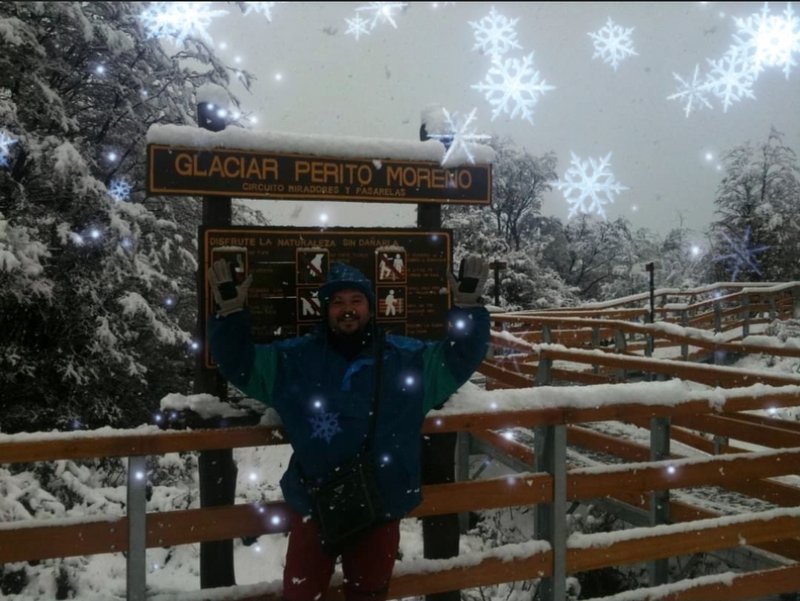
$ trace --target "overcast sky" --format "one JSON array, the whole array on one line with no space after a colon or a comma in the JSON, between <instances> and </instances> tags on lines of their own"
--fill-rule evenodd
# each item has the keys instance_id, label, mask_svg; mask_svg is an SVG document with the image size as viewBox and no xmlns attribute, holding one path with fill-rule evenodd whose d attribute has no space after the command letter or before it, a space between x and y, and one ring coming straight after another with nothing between
<instances>
[{"instance_id":1,"label":"overcast sky","mask_svg":"<svg viewBox=\"0 0 800 601\"><path fill-rule=\"evenodd\" d=\"M373 138L418 139L421 111L433 102L463 116L476 108L475 133L511 136L516 145L536 155L554 150L558 158L557 174L563 178L573 152L583 160L611 155L610 169L616 181L626 187L606 209L610 219L625 215L633 224L663 233L681 223L701 232L713 218L715 192L721 177L720 156L738 144L764 141L772 125L785 134L784 141L800 154L800 51L793 54L796 64L787 77L779 66L765 69L752 85L754 98L732 103L725 112L719 98L707 96L713 107L692 112L687 119L682 101L666 99L679 89L673 72L688 80L699 64L701 77L710 71L709 59L720 61L738 33L734 17L745 18L762 10L762 2L584 2L410 3L393 17L396 28L386 21L358 40L346 33L349 19L369 13L355 10L371 3L331 2L298 2L273 5L270 21L257 12L245 15L232 3L216 4L230 13L215 19L209 31L219 55L256 75L251 94L242 92L243 108L258 118L255 129L314 134L350 135ZM533 123L504 113L492 120L492 106L481 92L471 87L485 79L492 60L477 49L473 23L488 16L492 6L503 16L517 20L514 29L518 46L503 56L518 59L533 52L533 67L553 90L543 93L533 109ZM414 206L347 203L253 201L266 210L274 224L317 225L320 213L325 212L334 226L414 226ZM604 27L610 17L617 26L634 29L629 36L636 54L621 61L616 70L594 54L594 41L588 34ZM542 212L566 219L569 206L560 190L547 193ZM781 15L787 3L769 3L771 14Z\"/></svg>"}]
</instances>

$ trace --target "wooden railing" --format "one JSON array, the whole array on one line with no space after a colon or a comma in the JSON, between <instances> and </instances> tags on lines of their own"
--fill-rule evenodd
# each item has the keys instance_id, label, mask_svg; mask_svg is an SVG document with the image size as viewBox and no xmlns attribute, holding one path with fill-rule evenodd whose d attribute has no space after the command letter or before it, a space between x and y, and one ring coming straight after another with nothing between
<instances>
[{"instance_id":1,"label":"wooden railing","mask_svg":"<svg viewBox=\"0 0 800 601\"><path fill-rule=\"evenodd\" d=\"M762 387L754 394L747 389L671 394L674 405L640 405L641 385L615 385L616 400L586 407L584 402L564 403L564 388L545 387L524 391L487 392L485 402L495 402L498 408L488 413L467 412L456 403L425 421L425 432L484 433L516 426L534 428L544 439L561 430L570 439L580 424L608 420L647 420L663 416L695 430L713 432L779 449L772 453L736 453L700 459L677 459L600 468L568 469L565 463L549 471L534 464L553 452L558 444L526 458L532 470L507 477L424 487L424 502L412 515L419 516L529 505L563 514L565 502L622 497L624 502L653 491L696 486L763 487L770 477L795 473L800 462L800 432L788 427L778 437L774 426L749 422L749 434L743 436L736 425L740 411L800 405L800 377L796 385L776 387L765 395ZM800 509L788 508L722 520L694 519L687 524L631 529L626 536L576 535L556 541L540 530L541 541L495 550L485 554L451 561L440 570L430 571L436 560L415 561L416 571L404 571L400 563L390 590L392 597L416 596L441 591L542 577L554 581L574 572L735 546L745 542L800 560ZM143 554L144 548L282 532L286 522L269 519L282 514L283 503L250 504L146 514L144 543L139 549L131 548L133 513L145 507L130 507L127 517L89 519L67 523L5 524L0 530L0 561L9 562L126 551L130 568L136 572L134 553ZM131 455L138 456L202 449L260 446L282 442L278 428L261 426L223 430L184 432L116 433L112 436L43 434L40 438L0 443L0 463L11 463ZM789 591L776 574L798 573L794 566L747 576L749 582L760 582L759 594ZM253 600L278 597L273 584L254 591L247 587L234 587L225 598ZM714 599L714 592L700 597L700 590L715 591L718 583L692 587L692 596L671 598ZM588 432L574 441L587 446L598 442ZM128 487L144 487L132 472ZM211 599L211 593L199 591L192 599ZM668 383L653 383L654 393ZM794 506L800 492L792 489ZM562 569L556 568L560 554Z\"/></svg>"},{"instance_id":2,"label":"wooden railing","mask_svg":"<svg viewBox=\"0 0 800 601\"><path fill-rule=\"evenodd\" d=\"M667 558L748 545L785 559L787 565L734 575L708 576L645 591L650 599L691 600L748 599L800 589L800 542L800 489L774 478L798 473L800 462L800 425L771 417L744 413L800 406L800 375L780 375L652 357L656 338L674 346L688 345L708 352L755 353L800 357L800 350L789 346L767 346L671 330L660 324L627 321L619 312L605 319L583 315L526 313L493 315L498 326L513 324L515 331L493 333L494 356L479 369L496 388L517 388L481 391L479 411L472 400L457 397L425 421L424 432L456 432L466 442L458 447L492 455L513 467L507 476L423 487L424 500L412 517L522 506L535 507L537 539L445 561L416 559L398 562L390 588L391 599L537 578L542 600L564 601L567 575L600 568L650 561L655 585L664 583L657 569ZM127 515L112 518L94 517L13 522L0 525L0 563L125 552L128 569L127 599L160 601L159 594L146 594L145 549L285 532L284 503L270 502L148 513L141 474L147 456L178 452L266 446L285 442L277 425L216 430L55 433L0 438L0 464L128 456ZM670 490L713 485L774 504L775 509L722 517L669 497ZM619 533L567 533L565 516L570 503L600 501L644 521ZM767 299L744 304L745 290L728 295L741 303L715 312L741 324L761 311L785 317L796 309L794 284L757 291ZM279 599L280 585L274 582L181 594L184 601ZM596 432L590 423L618 420L651 429L650 446ZM567 464L566 445L606 453L620 464L586 468ZM497 434L513 426L534 429L534 450ZM651 357L619 346L636 336L645 337ZM696 390L676 381L624 382L635 374L639 380L665 378L709 384L714 388ZM670 438L699 451L683 458L669 450ZM333 582L330 599L341 599L340 582ZM559 380L590 383L586 386L553 386ZM742 442L772 450L744 451ZM460 455L460 473L469 458ZM603 348L603 338L617 343Z\"/></svg>"}]
</instances>

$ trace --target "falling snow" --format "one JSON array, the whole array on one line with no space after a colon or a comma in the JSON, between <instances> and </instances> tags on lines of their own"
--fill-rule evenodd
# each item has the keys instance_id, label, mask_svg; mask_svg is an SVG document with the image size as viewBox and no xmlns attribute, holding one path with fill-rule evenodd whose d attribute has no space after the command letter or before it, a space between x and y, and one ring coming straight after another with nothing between
<instances>
[{"instance_id":1,"label":"falling snow","mask_svg":"<svg viewBox=\"0 0 800 601\"><path fill-rule=\"evenodd\" d=\"M741 240L734 240L724 232L720 232L728 246L729 253L725 255L721 255L715 258L715 262L727 262L731 276L731 280L735 281L740 272L748 269L759 275L762 275L756 260L756 255L769 249L767 245L757 246L753 246L751 239L751 230L748 225Z\"/></svg>"},{"instance_id":2,"label":"falling snow","mask_svg":"<svg viewBox=\"0 0 800 601\"><path fill-rule=\"evenodd\" d=\"M251 13L261 13L268 21L272 22L272 16L271 11L278 2L244 2L245 9L244 14L245 16Z\"/></svg>"},{"instance_id":3,"label":"falling snow","mask_svg":"<svg viewBox=\"0 0 800 601\"><path fill-rule=\"evenodd\" d=\"M353 35L356 41L358 41L362 35L369 35L370 31L369 22L360 15L356 14L356 16L352 18L346 18L345 20L348 26L345 32L346 35Z\"/></svg>"},{"instance_id":4,"label":"falling snow","mask_svg":"<svg viewBox=\"0 0 800 601\"><path fill-rule=\"evenodd\" d=\"M470 127L475 118L477 109L473 109L466 118L461 118L458 113L449 113L446 109L442 109L447 123L447 133L441 134L429 134L430 138L438 139L445 144L447 150L441 162L442 166L448 166L451 158L460 159L460 151L471 163L475 164L475 158L470 145L490 140L491 136L484 134L477 134Z\"/></svg>"},{"instance_id":5,"label":"falling snow","mask_svg":"<svg viewBox=\"0 0 800 601\"><path fill-rule=\"evenodd\" d=\"M794 14L791 4L787 4L782 15L772 15L766 2L761 11L746 18L734 18L738 33L734 35L736 49L746 58L754 72L758 74L766 67L781 67L788 80L791 67L796 65L795 54L800 53L800 19Z\"/></svg>"},{"instance_id":6,"label":"falling snow","mask_svg":"<svg viewBox=\"0 0 800 601\"><path fill-rule=\"evenodd\" d=\"M678 81L679 87L677 92L667 97L670 100L678 100L683 102L686 116L688 118L693 110L698 110L704 107L713 108L706 96L711 91L709 82L704 78L701 80L699 76L699 65L696 65L691 79L684 79L676 73L673 73L673 77Z\"/></svg>"},{"instance_id":7,"label":"falling snow","mask_svg":"<svg viewBox=\"0 0 800 601\"><path fill-rule=\"evenodd\" d=\"M321 438L329 443L335 434L342 431L338 422L338 413L324 412L323 413L312 415L310 419L312 430L311 438Z\"/></svg>"},{"instance_id":8,"label":"falling snow","mask_svg":"<svg viewBox=\"0 0 800 601\"><path fill-rule=\"evenodd\" d=\"M112 180L108 190L109 194L117 201L121 201L128 200L133 187L131 183L124 179Z\"/></svg>"},{"instance_id":9,"label":"falling snow","mask_svg":"<svg viewBox=\"0 0 800 601\"><path fill-rule=\"evenodd\" d=\"M176 44L181 44L188 36L196 36L211 42L207 29L215 17L226 15L229 11L212 8L213 2L153 2L142 13L140 17L149 37L173 39Z\"/></svg>"},{"instance_id":10,"label":"falling snow","mask_svg":"<svg viewBox=\"0 0 800 601\"><path fill-rule=\"evenodd\" d=\"M492 5L489 15L476 22L470 20L469 25L473 28L476 42L473 48L487 54L494 60L499 58L513 48L521 48L516 38L517 34L515 28L518 19L510 19L498 13Z\"/></svg>"},{"instance_id":11,"label":"falling snow","mask_svg":"<svg viewBox=\"0 0 800 601\"><path fill-rule=\"evenodd\" d=\"M406 7L408 3L400 2L371 2L364 6L354 9L358 12L363 12L371 16L370 29L374 29L378 23L389 23L393 28L397 29L397 24L394 19L398 11Z\"/></svg>"},{"instance_id":12,"label":"falling snow","mask_svg":"<svg viewBox=\"0 0 800 601\"><path fill-rule=\"evenodd\" d=\"M564 179L555 183L555 187L562 191L566 200L571 207L567 218L571 218L580 213L595 213L602 217L607 217L603 206L613 203L616 195L628 188L616 181L614 176L609 169L611 156L610 151L606 156L596 160L590 157L586 162L582 160L572 151L570 168L565 172Z\"/></svg>"},{"instance_id":13,"label":"falling snow","mask_svg":"<svg viewBox=\"0 0 800 601\"><path fill-rule=\"evenodd\" d=\"M470 87L483 93L493 109L492 114L492 120L502 114L508 114L511 119L520 117L533 123L533 108L544 93L555 88L544 81L539 72L533 68L533 52L520 59L516 58L499 59L494 61L487 74L485 80Z\"/></svg>"},{"instance_id":14,"label":"falling snow","mask_svg":"<svg viewBox=\"0 0 800 601\"><path fill-rule=\"evenodd\" d=\"M756 99L752 89L756 76L751 64L742 50L737 47L733 47L726 52L722 59L716 61L712 60L708 61L711 67L708 77L708 85L713 94L723 102L723 111L726 112L733 103L741 101L744 97Z\"/></svg>"},{"instance_id":15,"label":"falling snow","mask_svg":"<svg viewBox=\"0 0 800 601\"><path fill-rule=\"evenodd\" d=\"M592 58L601 58L603 62L612 66L615 71L623 60L630 56L637 55L632 42L631 35L634 29L633 27L628 28L624 28L614 23L612 19L608 18L606 25L596 32L587 34L594 40L594 46L595 50Z\"/></svg>"},{"instance_id":16,"label":"falling snow","mask_svg":"<svg viewBox=\"0 0 800 601\"><path fill-rule=\"evenodd\" d=\"M5 131L0 131L0 166L7 166L9 161L10 146L16 143L16 140L8 135Z\"/></svg>"}]
</instances>

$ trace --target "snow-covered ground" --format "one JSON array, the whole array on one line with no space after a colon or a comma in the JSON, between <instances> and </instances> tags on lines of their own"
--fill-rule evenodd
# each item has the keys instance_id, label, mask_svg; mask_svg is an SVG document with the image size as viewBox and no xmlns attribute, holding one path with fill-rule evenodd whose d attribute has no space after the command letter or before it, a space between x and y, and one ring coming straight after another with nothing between
<instances>
[{"instance_id":1,"label":"snow-covered ground","mask_svg":"<svg viewBox=\"0 0 800 601\"><path fill-rule=\"evenodd\" d=\"M49 465L25 466L24 472L0 467L0 528L8 528L16 520L73 519L124 514L125 492L122 465L105 464L102 477L82 463L61 461ZM125 599L125 557L120 553L42 561L33 567L24 563L3 565L0 577L5 597L11 601L53 600L61 597L58 589L78 591L74 598L86 601ZM180 601L199 589L199 544L147 550L148 588L159 593L159 601ZM237 503L281 499L278 481L290 456L288 445L234 450L238 466ZM153 458L151 481L157 482L148 505L150 511L180 509L198 506L199 500L195 457L174 454ZM253 541L234 541L237 584L243 585L280 584L287 539L285 535L264 535ZM484 520L461 538L461 555L484 552L500 544L513 544L528 541L532 535L532 515L529 508L512 508L484 513ZM673 492L675 499L730 518L754 511L776 510L771 504L711 487ZM421 522L415 518L402 521L398 573L422 557ZM737 362L736 368L761 372L798 375L800 359L752 355ZM610 401L613 385L593 386L593 396L587 397L588 388L562 387L553 392L564 404L582 407ZM648 444L649 431L616 421L592 424L591 428L616 437ZM522 598L530 594L531 583L519 583L464 593L469 598ZM468 385L441 414L464 412L486 404L478 385ZM673 382L660 382L653 385L650 402L662 402L705 387ZM610 458L577 449L570 449L568 459L571 466L589 468L604 464ZM604 519L583 507L570 520L576 531L601 527ZM512 407L520 404L521 391L495 391L493 396ZM483 478L509 474L511 470L494 460L479 474ZM676 442L672 450L691 459L702 456L698 451ZM800 420L799 408L778 409L779 418ZM627 389L633 397L641 385L618 385L614 398ZM28 579L18 594L14 593L14 579ZM532 437L517 429L519 442L532 443ZM485 459L474 455L471 474ZM781 480L798 486L800 479L789 475ZM168 400L173 405L179 401L179 395ZM0 436L0 441L12 440L14 436ZM573 580L570 585L577 591L577 583Z\"/></svg>"}]
</instances>

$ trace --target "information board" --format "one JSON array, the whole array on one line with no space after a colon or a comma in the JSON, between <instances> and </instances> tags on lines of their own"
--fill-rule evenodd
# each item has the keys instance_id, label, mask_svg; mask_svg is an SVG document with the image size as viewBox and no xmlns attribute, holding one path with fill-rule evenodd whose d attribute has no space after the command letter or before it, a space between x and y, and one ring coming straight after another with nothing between
<instances>
[{"instance_id":1,"label":"information board","mask_svg":"<svg viewBox=\"0 0 800 601\"><path fill-rule=\"evenodd\" d=\"M435 162L383 159L348 159L272 152L215 148L203 149L151 144L148 148L147 192L151 195L196 195L285 200L318 200L405 203L491 204L491 164L473 164L446 168Z\"/></svg>"},{"instance_id":2,"label":"information board","mask_svg":"<svg viewBox=\"0 0 800 601\"><path fill-rule=\"evenodd\" d=\"M447 286L447 274L452 262L452 234L450 230L429 231L387 228L328 228L242 227L200 228L199 244L203 283L200 301L207 317L215 308L207 277L207 271L212 262L221 258L228 260L238 283L250 275L254 277L248 293L248 305L253 318L253 333L257 344L309 333L323 318L318 289L325 282L331 263L343 261L356 267L372 280L377 303L375 321L389 332L425 339L440 339L446 335L446 313L451 303ZM206 342L209 337L204 329L205 368L214 367Z\"/></svg>"}]
</instances>

